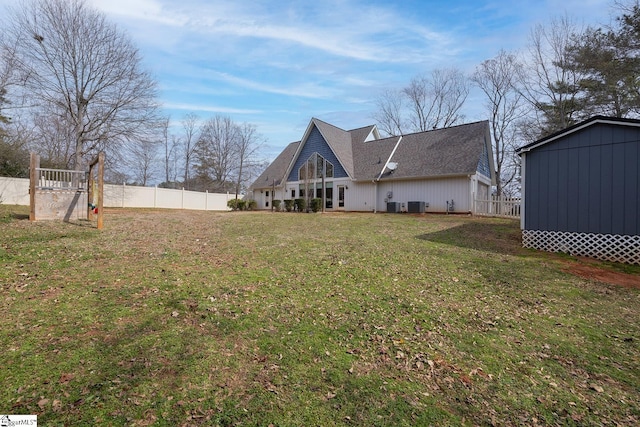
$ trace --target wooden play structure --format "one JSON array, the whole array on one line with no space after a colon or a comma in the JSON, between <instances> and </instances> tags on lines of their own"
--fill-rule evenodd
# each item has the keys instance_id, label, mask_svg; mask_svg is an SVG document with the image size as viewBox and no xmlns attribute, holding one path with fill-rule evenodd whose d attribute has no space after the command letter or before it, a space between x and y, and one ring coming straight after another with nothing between
<instances>
[{"instance_id":1,"label":"wooden play structure","mask_svg":"<svg viewBox=\"0 0 640 427\"><path fill-rule=\"evenodd\" d=\"M43 220L93 220L97 215L97 229L103 229L103 199L104 177L104 153L100 152L92 161L89 166L89 171L64 170L40 168L40 157L36 154L31 152L30 165L30 221ZM97 174L97 180L93 176Z\"/></svg>"}]
</instances>

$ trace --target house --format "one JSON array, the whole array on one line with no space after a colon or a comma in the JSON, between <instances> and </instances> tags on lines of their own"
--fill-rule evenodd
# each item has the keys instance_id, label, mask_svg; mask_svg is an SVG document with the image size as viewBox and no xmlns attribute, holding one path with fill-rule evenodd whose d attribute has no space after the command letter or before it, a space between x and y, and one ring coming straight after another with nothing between
<instances>
[{"instance_id":1,"label":"house","mask_svg":"<svg viewBox=\"0 0 640 427\"><path fill-rule=\"evenodd\" d=\"M613 118L596 116L516 150L521 158L522 193L523 204L521 219L523 246L553 252L561 252L613 261L640 264L640 120Z\"/></svg>"},{"instance_id":2,"label":"house","mask_svg":"<svg viewBox=\"0 0 640 427\"><path fill-rule=\"evenodd\" d=\"M274 200L279 200L314 197L324 199L324 209L330 211L456 212L473 213L474 197L488 195L495 178L489 122L485 121L406 135L381 138L376 125L346 131L313 117L300 141L289 144L252 184L250 190L260 209L271 209Z\"/></svg>"}]
</instances>

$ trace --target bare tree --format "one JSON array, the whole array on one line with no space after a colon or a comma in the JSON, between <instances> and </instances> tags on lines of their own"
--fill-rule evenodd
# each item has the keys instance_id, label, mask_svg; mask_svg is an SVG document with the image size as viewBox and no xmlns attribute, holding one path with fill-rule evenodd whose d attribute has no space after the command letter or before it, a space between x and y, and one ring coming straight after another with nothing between
<instances>
[{"instance_id":1,"label":"bare tree","mask_svg":"<svg viewBox=\"0 0 640 427\"><path fill-rule=\"evenodd\" d=\"M255 125L244 123L237 126L237 134L236 155L238 172L235 189L235 197L237 201L241 187L246 181L245 172L248 167L252 166L252 160L256 153L261 147L261 138L258 134Z\"/></svg>"},{"instance_id":2,"label":"bare tree","mask_svg":"<svg viewBox=\"0 0 640 427\"><path fill-rule=\"evenodd\" d=\"M158 161L159 157L158 149L159 141L152 136L128 145L128 152L125 157L130 176L137 185L146 186L158 176Z\"/></svg>"},{"instance_id":3,"label":"bare tree","mask_svg":"<svg viewBox=\"0 0 640 427\"><path fill-rule=\"evenodd\" d=\"M69 125L73 131L74 165L76 169L82 169L86 158L98 149L118 149L126 141L143 140L139 136L148 126L153 125L156 111L156 84L149 74L141 68L141 57L128 36L106 20L105 16L81 0L36 0L16 9L10 9L5 26L6 36L3 46L15 46L16 66L23 83L23 88L33 101L31 107L39 109L44 114L61 114L61 122Z\"/></svg>"},{"instance_id":4,"label":"bare tree","mask_svg":"<svg viewBox=\"0 0 640 427\"><path fill-rule=\"evenodd\" d=\"M415 77L402 91L407 100L410 113L409 119L414 131L425 131L440 127L448 127L462 120L461 109L469 93L469 82L462 72L456 69L438 69L433 71L429 77L423 76Z\"/></svg>"},{"instance_id":5,"label":"bare tree","mask_svg":"<svg viewBox=\"0 0 640 427\"><path fill-rule=\"evenodd\" d=\"M213 190L218 191L232 191L234 186L232 176L237 148L238 134L238 126L228 117L224 117L216 115L205 122L202 126L199 138L196 145L195 155L198 162L196 166L200 179L213 186Z\"/></svg>"},{"instance_id":6,"label":"bare tree","mask_svg":"<svg viewBox=\"0 0 640 427\"><path fill-rule=\"evenodd\" d=\"M199 119L197 115L193 113L188 113L183 119L181 123L185 134L181 140L184 159L184 184L187 189L189 189L190 181L190 173L192 166L192 162L198 138L198 125Z\"/></svg>"},{"instance_id":7,"label":"bare tree","mask_svg":"<svg viewBox=\"0 0 640 427\"><path fill-rule=\"evenodd\" d=\"M523 97L517 85L521 66L514 55L501 50L495 58L482 62L476 69L471 80L483 91L486 97L486 108L490 118L490 123L493 139L493 148L495 159L497 195L502 195L504 187L509 185L513 180L516 174L516 157L517 125L523 116Z\"/></svg>"},{"instance_id":8,"label":"bare tree","mask_svg":"<svg viewBox=\"0 0 640 427\"><path fill-rule=\"evenodd\" d=\"M405 125L403 116L404 104L404 95L402 91L392 90L387 90L378 96L375 102L377 109L373 116L377 123L381 131L390 136L395 135L402 135L405 131Z\"/></svg>"},{"instance_id":9,"label":"bare tree","mask_svg":"<svg viewBox=\"0 0 640 427\"><path fill-rule=\"evenodd\" d=\"M164 179L165 185L169 186L173 189L177 176L177 158L178 142L174 135L171 135L170 130L171 120L169 115L160 121L159 126L160 136L163 152Z\"/></svg>"},{"instance_id":10,"label":"bare tree","mask_svg":"<svg viewBox=\"0 0 640 427\"><path fill-rule=\"evenodd\" d=\"M579 97L581 76L579 72L569 66L569 48L573 37L582 32L567 16L558 19L554 19L548 27L538 25L531 32L528 49L528 55L525 65L522 69L521 80L523 89L522 94L533 108L533 114L528 122L533 122L537 128L537 138L544 136L567 127L575 122L576 114L580 109Z\"/></svg>"},{"instance_id":11,"label":"bare tree","mask_svg":"<svg viewBox=\"0 0 640 427\"><path fill-rule=\"evenodd\" d=\"M31 145L35 150L39 152L42 158L41 165L45 167L68 169L73 165L75 148L73 144L73 126L69 125L64 114L35 114L30 122L33 127Z\"/></svg>"}]
</instances>

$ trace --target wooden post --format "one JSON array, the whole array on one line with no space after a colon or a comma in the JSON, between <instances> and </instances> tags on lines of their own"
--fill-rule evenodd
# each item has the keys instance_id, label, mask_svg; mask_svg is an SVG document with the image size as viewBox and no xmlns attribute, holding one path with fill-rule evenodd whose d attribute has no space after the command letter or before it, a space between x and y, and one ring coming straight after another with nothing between
<instances>
[{"instance_id":1,"label":"wooden post","mask_svg":"<svg viewBox=\"0 0 640 427\"><path fill-rule=\"evenodd\" d=\"M97 228L102 230L103 226L104 204L104 166L105 156L104 152L100 152L98 156L98 193L98 206L97 204L98 211Z\"/></svg>"},{"instance_id":2,"label":"wooden post","mask_svg":"<svg viewBox=\"0 0 640 427\"><path fill-rule=\"evenodd\" d=\"M40 165L40 157L34 152L30 152L30 168L29 172L30 180L29 192L30 200L30 212L29 217L30 221L36 221L36 192L38 176L38 169Z\"/></svg>"}]
</instances>

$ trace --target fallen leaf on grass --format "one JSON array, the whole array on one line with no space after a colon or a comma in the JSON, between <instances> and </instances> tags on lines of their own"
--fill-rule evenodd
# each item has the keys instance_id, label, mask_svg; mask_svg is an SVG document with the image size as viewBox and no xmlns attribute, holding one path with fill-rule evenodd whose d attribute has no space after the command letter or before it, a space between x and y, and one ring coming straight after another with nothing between
<instances>
[{"instance_id":1,"label":"fallen leaf on grass","mask_svg":"<svg viewBox=\"0 0 640 427\"><path fill-rule=\"evenodd\" d=\"M603 387L596 384L590 384L589 387L591 389L599 393L605 392L604 391Z\"/></svg>"},{"instance_id":2,"label":"fallen leaf on grass","mask_svg":"<svg viewBox=\"0 0 640 427\"><path fill-rule=\"evenodd\" d=\"M48 404L50 399L42 398L37 403L41 410L45 410L44 409Z\"/></svg>"}]
</instances>

